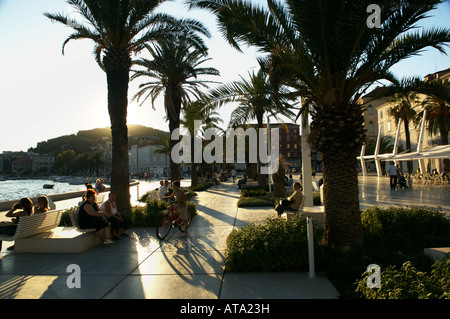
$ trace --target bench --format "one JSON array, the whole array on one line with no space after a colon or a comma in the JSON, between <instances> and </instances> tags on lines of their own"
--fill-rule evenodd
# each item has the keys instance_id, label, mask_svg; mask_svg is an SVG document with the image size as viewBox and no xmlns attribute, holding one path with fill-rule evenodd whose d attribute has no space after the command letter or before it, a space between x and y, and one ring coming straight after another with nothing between
<instances>
[{"instance_id":1,"label":"bench","mask_svg":"<svg viewBox=\"0 0 450 319\"><path fill-rule=\"evenodd\" d=\"M75 227L76 230L81 233L87 233L96 232L96 230L95 228L87 229L81 229L79 223L79 212L78 210L74 210L69 212L70 219L72 223L72 226Z\"/></svg>"},{"instance_id":2,"label":"bench","mask_svg":"<svg viewBox=\"0 0 450 319\"><path fill-rule=\"evenodd\" d=\"M238 181L238 188L241 189L242 185L248 184L247 183L248 178L243 178L239 180Z\"/></svg>"},{"instance_id":3,"label":"bench","mask_svg":"<svg viewBox=\"0 0 450 319\"><path fill-rule=\"evenodd\" d=\"M63 211L61 210L55 210L44 213L40 213L34 214L30 216L22 216L19 221L14 235L12 236L4 235L0 235L0 249L1 251L2 241L15 241L19 239L30 237L35 235L49 231L58 227L60 222Z\"/></svg>"},{"instance_id":4,"label":"bench","mask_svg":"<svg viewBox=\"0 0 450 319\"><path fill-rule=\"evenodd\" d=\"M101 241L95 233L96 229L80 229L78 222L78 210L69 212L69 215L72 223L72 227L57 227L45 232L33 235L29 237L23 238L16 241L14 251L17 253L80 253L92 248L101 244Z\"/></svg>"}]
</instances>

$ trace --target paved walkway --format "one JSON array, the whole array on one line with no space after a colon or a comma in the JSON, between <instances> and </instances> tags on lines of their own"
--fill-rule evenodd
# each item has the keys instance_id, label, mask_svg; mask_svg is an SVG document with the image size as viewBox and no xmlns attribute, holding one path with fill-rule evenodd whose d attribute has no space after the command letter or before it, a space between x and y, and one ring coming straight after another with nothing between
<instances>
[{"instance_id":1,"label":"paved walkway","mask_svg":"<svg viewBox=\"0 0 450 319\"><path fill-rule=\"evenodd\" d=\"M204 192L199 192L196 200L199 213L192 221L189 237L183 238L178 230L172 230L167 240L160 242L155 236L155 228L134 228L127 231L131 236L127 237L110 247L97 247L80 254L35 254L1 253L0 274L0 298L40 298L135 299L246 299L261 298L284 299L337 298L337 292L327 279L318 276L312 279L303 273L249 273L241 274L224 272L226 238L233 228L242 226L249 222L263 222L268 216L275 216L274 210L247 208L238 209L236 205L239 195L237 187L229 183L223 183ZM81 288L68 289L67 282L73 272L68 272L68 265L79 265L81 274Z\"/></svg>"},{"instance_id":2,"label":"paved walkway","mask_svg":"<svg viewBox=\"0 0 450 319\"><path fill-rule=\"evenodd\" d=\"M9 242L3 242L3 250L0 254L0 298L36 298L135 299L152 299L156 298L173 299L253 299L257 298L286 299L303 299L314 298L333 299L338 297L338 293L327 279L319 276L311 280L306 273L225 273L224 268L226 241L228 234L236 227L240 227L250 222L260 223L270 216L275 216L274 210L265 208L237 208L236 204L239 194L236 186L229 183L223 183L204 192L199 192L196 200L199 213L192 222L189 238L182 238L178 230L172 231L169 238L161 243L155 236L155 228L134 228L127 231L131 236L125 238L111 247L98 247L80 254L22 254L6 252ZM374 205L386 206L393 205L423 205L435 207L441 206L444 211L450 212L450 186L418 186L411 190L390 191L388 180L374 177L360 177L360 207L364 208ZM68 265L79 265L81 274L81 288L68 288L67 281L71 279ZM70 207L74 204L70 201L57 202L57 208ZM145 182L139 189L140 196L147 191ZM138 195L135 187L131 192L134 202Z\"/></svg>"}]
</instances>

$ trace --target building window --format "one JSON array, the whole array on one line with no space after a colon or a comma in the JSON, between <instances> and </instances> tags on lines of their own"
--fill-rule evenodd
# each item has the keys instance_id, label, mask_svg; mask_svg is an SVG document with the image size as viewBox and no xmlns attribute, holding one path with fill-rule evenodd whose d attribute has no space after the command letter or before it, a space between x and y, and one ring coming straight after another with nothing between
<instances>
[{"instance_id":1,"label":"building window","mask_svg":"<svg viewBox=\"0 0 450 319\"><path fill-rule=\"evenodd\" d=\"M374 125L373 121L370 121L369 124L369 133L374 133Z\"/></svg>"},{"instance_id":2,"label":"building window","mask_svg":"<svg viewBox=\"0 0 450 319\"><path fill-rule=\"evenodd\" d=\"M380 118L383 118L383 113L384 112L380 111Z\"/></svg>"},{"instance_id":3,"label":"building window","mask_svg":"<svg viewBox=\"0 0 450 319\"><path fill-rule=\"evenodd\" d=\"M368 114L371 115L375 114L373 112L373 106L371 105L369 105L367 109L368 110Z\"/></svg>"},{"instance_id":4,"label":"building window","mask_svg":"<svg viewBox=\"0 0 450 319\"><path fill-rule=\"evenodd\" d=\"M387 122L387 129L390 133L391 129L391 122L389 122L391 121Z\"/></svg>"}]
</instances>

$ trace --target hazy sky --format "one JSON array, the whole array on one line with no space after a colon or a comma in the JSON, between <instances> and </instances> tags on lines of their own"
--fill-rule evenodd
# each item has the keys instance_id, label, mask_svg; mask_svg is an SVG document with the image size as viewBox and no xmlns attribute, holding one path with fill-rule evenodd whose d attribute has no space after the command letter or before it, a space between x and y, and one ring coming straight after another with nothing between
<instances>
[{"instance_id":1,"label":"hazy sky","mask_svg":"<svg viewBox=\"0 0 450 319\"><path fill-rule=\"evenodd\" d=\"M35 147L38 142L63 135L75 134L80 130L111 126L107 109L107 91L105 74L98 66L93 57L93 43L88 40L71 41L66 47L64 57L61 53L61 47L63 42L71 32L69 28L57 23L53 23L42 14L46 12L74 12L64 0L0 0L0 106L1 110L0 141L0 152L26 150L31 147ZM212 60L204 66L213 66L220 70L221 76L214 79L223 82L238 80L240 75L245 77L250 69L256 67L255 50L249 49L243 54L231 48L220 35L217 30L214 16L204 11L187 11L184 6L184 0L176 0L162 5L159 10L179 17L184 16L194 17L208 26L214 37L207 42ZM450 58L433 50L428 50L420 56L409 59L397 65L392 71L399 77L416 75L421 76L450 67ZM161 100L154 111L149 102L140 107L136 102L129 103L128 112L128 123L148 126L168 131L168 125L164 120L165 111ZM420 25L450 27L450 5L448 1L435 12L433 17L423 21ZM227 125L233 105L222 107L219 114ZM137 86L141 81L130 82L129 99L137 92ZM251 0L255 2L265 3L265 0Z\"/></svg>"}]
</instances>

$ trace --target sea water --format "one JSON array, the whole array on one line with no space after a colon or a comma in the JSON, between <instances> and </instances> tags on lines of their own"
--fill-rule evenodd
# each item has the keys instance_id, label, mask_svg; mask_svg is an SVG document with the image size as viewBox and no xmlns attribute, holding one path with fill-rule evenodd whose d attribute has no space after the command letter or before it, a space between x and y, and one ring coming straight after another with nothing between
<instances>
[{"instance_id":1,"label":"sea water","mask_svg":"<svg viewBox=\"0 0 450 319\"><path fill-rule=\"evenodd\" d=\"M33 197L43 195L48 195L64 193L85 190L87 186L83 185L73 185L66 182L57 182L49 180L43 179L31 179L29 180L12 180L0 181L0 201L6 201L19 199L23 197ZM44 184L49 184L54 185L54 188L48 189L43 188Z\"/></svg>"}]
</instances>

